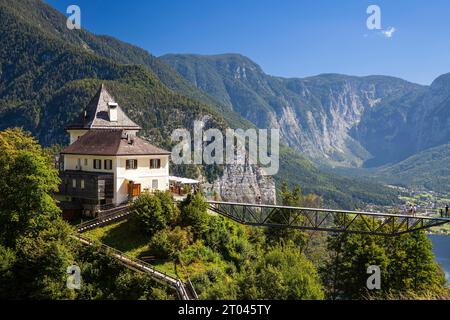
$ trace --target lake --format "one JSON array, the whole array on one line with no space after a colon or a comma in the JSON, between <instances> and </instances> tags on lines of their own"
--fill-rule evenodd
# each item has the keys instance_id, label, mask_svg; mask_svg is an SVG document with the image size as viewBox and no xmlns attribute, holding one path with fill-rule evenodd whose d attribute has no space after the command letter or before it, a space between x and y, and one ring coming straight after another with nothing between
<instances>
[{"instance_id":1,"label":"lake","mask_svg":"<svg viewBox=\"0 0 450 320\"><path fill-rule=\"evenodd\" d=\"M446 277L449 282L450 280L450 236L440 235L428 235L433 244L433 251L436 257L436 261L441 264L445 271Z\"/></svg>"}]
</instances>

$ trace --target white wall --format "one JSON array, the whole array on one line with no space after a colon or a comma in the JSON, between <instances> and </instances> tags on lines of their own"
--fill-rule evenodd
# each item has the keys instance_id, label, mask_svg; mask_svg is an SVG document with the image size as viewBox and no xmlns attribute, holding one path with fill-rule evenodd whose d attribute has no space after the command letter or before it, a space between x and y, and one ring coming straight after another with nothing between
<instances>
[{"instance_id":1,"label":"white wall","mask_svg":"<svg viewBox=\"0 0 450 320\"><path fill-rule=\"evenodd\" d=\"M143 193L146 189L149 191L154 191L152 184L153 180L158 180L158 190L164 191L169 189L169 157L166 155L162 156L143 156L117 157L113 165L115 168L116 186L115 184L116 197L114 201L117 205L128 200L128 183L132 181L137 184L141 184L141 190ZM126 169L126 159L138 159L138 169ZM161 159L161 169L150 169L150 159Z\"/></svg>"},{"instance_id":2,"label":"white wall","mask_svg":"<svg viewBox=\"0 0 450 320\"><path fill-rule=\"evenodd\" d=\"M77 168L78 160L80 158L81 168L82 171L93 172L97 172L114 173L114 159L117 157L107 156L100 156L78 155L64 155L64 170L80 170ZM104 161L105 159L113 160L113 168L110 170L104 170ZM94 169L93 164L93 159L98 159L102 160L102 169ZM85 164L85 160L87 160L87 165Z\"/></svg>"},{"instance_id":3,"label":"white wall","mask_svg":"<svg viewBox=\"0 0 450 320\"><path fill-rule=\"evenodd\" d=\"M77 170L78 159L80 159L82 171L95 172L114 173L115 181L114 190L115 190L113 202L116 204L120 204L128 200L128 183L133 180L134 183L141 184L141 191L144 192L147 188L149 192L154 190L152 184L153 180L158 180L158 190L164 191L169 189L169 156L165 155L157 156L99 156L77 155L64 155L64 170ZM138 169L126 169L126 159L138 159ZM157 169L150 169L150 159L161 159L161 168ZM102 161L102 169L93 169L93 159L98 159ZM104 159L112 160L112 170L104 170ZM87 165L84 164L87 159Z\"/></svg>"}]
</instances>

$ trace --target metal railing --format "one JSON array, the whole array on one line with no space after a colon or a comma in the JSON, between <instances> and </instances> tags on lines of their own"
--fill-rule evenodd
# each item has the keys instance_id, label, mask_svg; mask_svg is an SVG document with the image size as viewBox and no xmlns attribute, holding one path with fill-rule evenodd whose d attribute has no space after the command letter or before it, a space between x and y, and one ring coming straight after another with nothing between
<instances>
[{"instance_id":1,"label":"metal railing","mask_svg":"<svg viewBox=\"0 0 450 320\"><path fill-rule=\"evenodd\" d=\"M109 204L104 204L99 206L99 212L105 211L111 209L115 208L116 207L115 204L111 203Z\"/></svg>"},{"instance_id":2,"label":"metal railing","mask_svg":"<svg viewBox=\"0 0 450 320\"><path fill-rule=\"evenodd\" d=\"M106 212L100 213L98 217L81 223L76 227L79 233L85 232L96 227L102 226L124 218L131 214L131 212L126 204L125 206L115 208L108 210L111 212Z\"/></svg>"},{"instance_id":3,"label":"metal railing","mask_svg":"<svg viewBox=\"0 0 450 320\"><path fill-rule=\"evenodd\" d=\"M82 234L77 234L76 238L81 242L86 245L93 246L97 246L102 253L112 256L124 265L130 269L146 273L152 277L157 280L162 281L168 284L175 289L178 295L181 300L192 300L192 298L187 291L186 284L179 279L171 276L164 271L158 270L153 266L148 263L137 258L132 257L119 250L101 243L97 243L90 239L81 235Z\"/></svg>"},{"instance_id":4,"label":"metal railing","mask_svg":"<svg viewBox=\"0 0 450 320\"><path fill-rule=\"evenodd\" d=\"M207 201L209 205L210 210L242 224L254 226L285 228L319 231L355 233L390 236L394 236L442 225L450 222L450 218L444 218L414 215L392 214L368 212L297 207L257 204L211 201Z\"/></svg>"}]
</instances>

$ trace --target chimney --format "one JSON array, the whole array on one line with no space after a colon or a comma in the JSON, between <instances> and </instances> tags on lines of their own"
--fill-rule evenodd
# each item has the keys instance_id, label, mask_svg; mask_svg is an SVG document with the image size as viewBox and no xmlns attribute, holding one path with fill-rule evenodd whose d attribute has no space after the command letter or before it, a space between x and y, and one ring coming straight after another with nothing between
<instances>
[{"instance_id":1,"label":"chimney","mask_svg":"<svg viewBox=\"0 0 450 320\"><path fill-rule=\"evenodd\" d=\"M110 122L117 122L118 120L117 110L118 108L118 104L114 102L109 102L108 105L108 110L109 118Z\"/></svg>"},{"instance_id":2,"label":"chimney","mask_svg":"<svg viewBox=\"0 0 450 320\"><path fill-rule=\"evenodd\" d=\"M132 145L134 142L134 135L133 135L130 133L128 134L127 135L128 144Z\"/></svg>"}]
</instances>

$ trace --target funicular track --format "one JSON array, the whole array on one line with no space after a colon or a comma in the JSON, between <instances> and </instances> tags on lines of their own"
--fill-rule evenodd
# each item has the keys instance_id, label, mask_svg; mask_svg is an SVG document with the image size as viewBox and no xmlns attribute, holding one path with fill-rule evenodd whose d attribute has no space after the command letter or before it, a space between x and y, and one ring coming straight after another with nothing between
<instances>
[{"instance_id":1,"label":"funicular track","mask_svg":"<svg viewBox=\"0 0 450 320\"><path fill-rule=\"evenodd\" d=\"M150 275L155 280L166 283L175 289L180 300L197 300L198 297L194 287L189 278L186 283L180 279L169 275L166 273L157 269L148 263L139 259L128 256L123 252L102 243L96 242L86 237L82 236L84 232L119 221L126 219L132 212L128 209L128 205L107 210L104 212L100 212L97 218L84 222L77 226L78 233L76 239L85 245L94 246L98 246L101 252L110 256L116 259L127 268Z\"/></svg>"}]
</instances>

